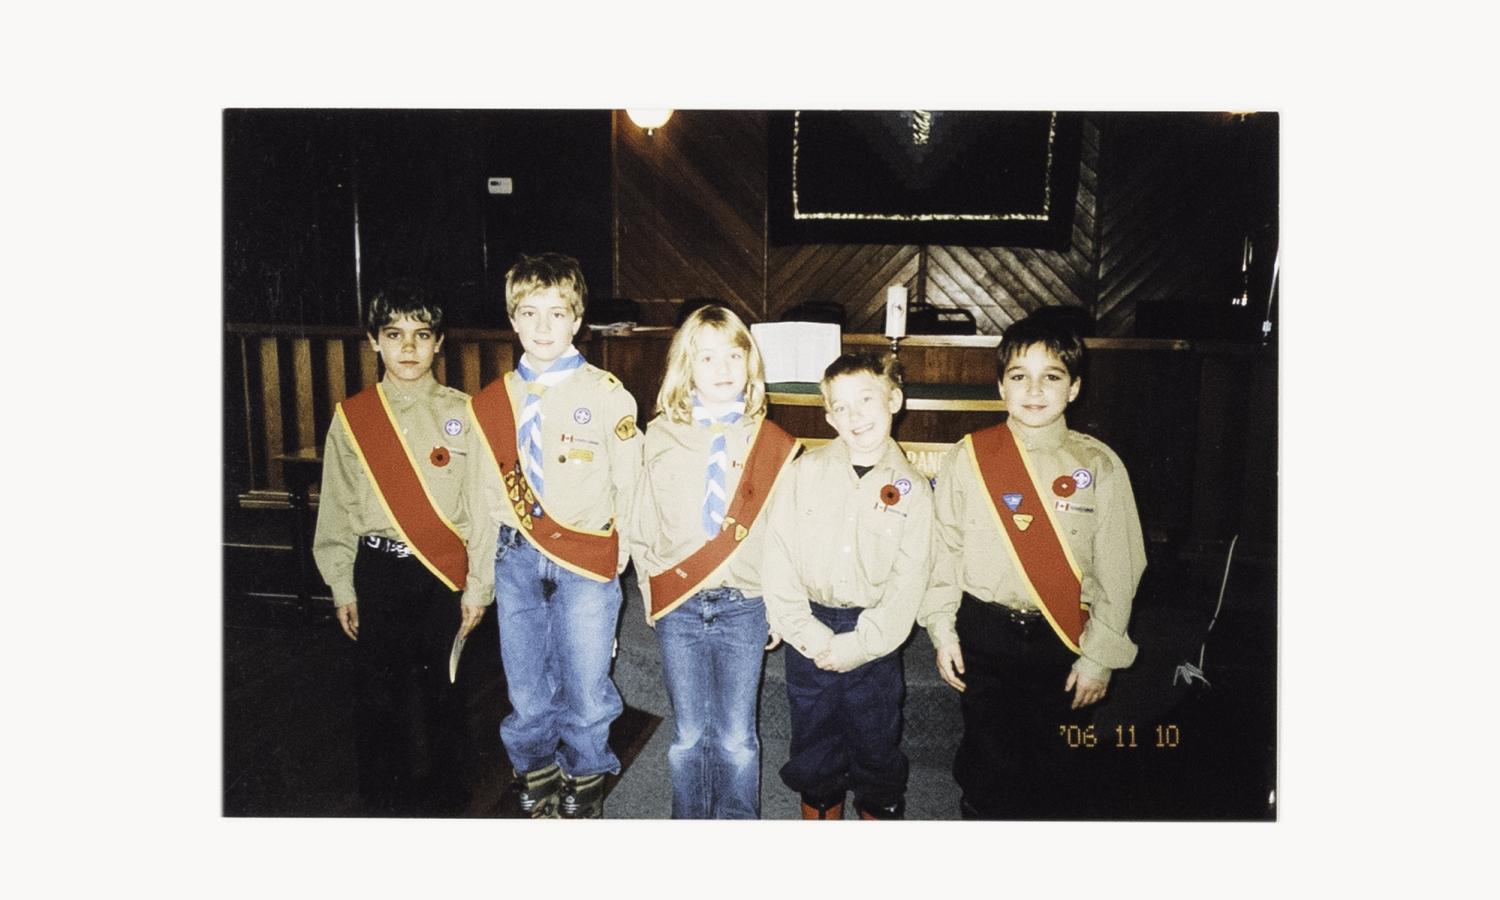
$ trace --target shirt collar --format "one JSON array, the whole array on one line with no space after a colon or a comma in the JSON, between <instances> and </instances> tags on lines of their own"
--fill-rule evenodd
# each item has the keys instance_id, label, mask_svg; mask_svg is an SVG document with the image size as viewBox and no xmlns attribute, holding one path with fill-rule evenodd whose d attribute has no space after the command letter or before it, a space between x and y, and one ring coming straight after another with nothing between
<instances>
[{"instance_id":1,"label":"shirt collar","mask_svg":"<svg viewBox=\"0 0 1500 900\"><path fill-rule=\"evenodd\" d=\"M436 392L439 385L430 371L415 383L408 382L394 378L387 372L381 382L384 392L394 402L407 403L418 400L428 398Z\"/></svg>"},{"instance_id":2,"label":"shirt collar","mask_svg":"<svg viewBox=\"0 0 1500 900\"><path fill-rule=\"evenodd\" d=\"M872 467L877 468L887 468L894 469L907 459L898 442L887 436L881 457ZM847 468L852 468L852 462L847 445L842 439L834 438L831 442L830 452Z\"/></svg>"},{"instance_id":3,"label":"shirt collar","mask_svg":"<svg viewBox=\"0 0 1500 900\"><path fill-rule=\"evenodd\" d=\"M524 350L518 365L518 372L521 364L540 378L550 375L555 377L560 374L569 372L582 366L584 362L580 351L570 345L570 349L553 361L546 371L538 372L538 366Z\"/></svg>"},{"instance_id":4,"label":"shirt collar","mask_svg":"<svg viewBox=\"0 0 1500 900\"><path fill-rule=\"evenodd\" d=\"M1022 445L1029 450L1054 450L1060 448L1068 432L1065 416L1060 416L1056 421L1039 429L1033 429L1023 426L1013 417L1008 417L1006 423Z\"/></svg>"}]
</instances>

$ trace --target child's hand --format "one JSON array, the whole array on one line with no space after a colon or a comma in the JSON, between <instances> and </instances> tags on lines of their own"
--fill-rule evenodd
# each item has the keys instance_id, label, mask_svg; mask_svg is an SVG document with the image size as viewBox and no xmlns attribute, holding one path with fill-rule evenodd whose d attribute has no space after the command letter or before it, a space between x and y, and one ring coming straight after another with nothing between
<instances>
[{"instance_id":1,"label":"child's hand","mask_svg":"<svg viewBox=\"0 0 1500 900\"><path fill-rule=\"evenodd\" d=\"M960 692L966 690L966 685L959 676L964 675L965 669L960 646L956 641L943 646L936 651L936 666L941 678L951 687Z\"/></svg>"},{"instance_id":2,"label":"child's hand","mask_svg":"<svg viewBox=\"0 0 1500 900\"><path fill-rule=\"evenodd\" d=\"M350 639L357 641L358 637L359 624L357 608L357 602L352 602L344 606L336 607L336 617L340 626Z\"/></svg>"},{"instance_id":3,"label":"child's hand","mask_svg":"<svg viewBox=\"0 0 1500 900\"><path fill-rule=\"evenodd\" d=\"M462 616L459 637L464 638L477 626L484 615L487 607L461 604Z\"/></svg>"},{"instance_id":4,"label":"child's hand","mask_svg":"<svg viewBox=\"0 0 1500 900\"><path fill-rule=\"evenodd\" d=\"M1078 672L1070 670L1064 689L1065 692L1076 689L1071 708L1075 710L1091 705L1104 698L1107 688L1107 682L1100 682L1078 676Z\"/></svg>"},{"instance_id":5,"label":"child's hand","mask_svg":"<svg viewBox=\"0 0 1500 900\"><path fill-rule=\"evenodd\" d=\"M768 633L768 641L764 647L764 650L768 652L777 648L781 643L781 638L779 634L773 631Z\"/></svg>"},{"instance_id":6,"label":"child's hand","mask_svg":"<svg viewBox=\"0 0 1500 900\"><path fill-rule=\"evenodd\" d=\"M835 672L839 671L834 661L834 659L831 648L824 650L815 657L814 661L817 667L825 671Z\"/></svg>"}]
</instances>

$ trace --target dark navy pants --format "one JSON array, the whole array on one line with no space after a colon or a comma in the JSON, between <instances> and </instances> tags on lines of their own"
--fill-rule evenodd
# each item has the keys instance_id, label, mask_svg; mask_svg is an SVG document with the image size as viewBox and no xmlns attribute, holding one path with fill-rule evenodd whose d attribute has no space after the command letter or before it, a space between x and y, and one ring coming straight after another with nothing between
<instances>
[{"instance_id":1,"label":"dark navy pants","mask_svg":"<svg viewBox=\"0 0 1500 900\"><path fill-rule=\"evenodd\" d=\"M466 681L448 682L448 657L461 620L460 595L439 582L414 555L401 556L368 547L362 539L356 557L353 576L361 629L355 648L357 678L356 709L358 784L366 815L424 815L456 813L463 798L463 748L466 743Z\"/></svg>"},{"instance_id":2,"label":"dark navy pants","mask_svg":"<svg viewBox=\"0 0 1500 900\"><path fill-rule=\"evenodd\" d=\"M1069 728L1077 735L1091 723L1094 709L1071 710L1072 693L1062 690L1075 657L1040 616L1027 626L1013 623L1002 608L965 595L957 612L956 627L965 663L966 691L959 696L964 729L952 770L971 814L985 819L1076 819L1093 789L1093 766L1113 752L1106 746L1113 736L1096 735L1095 747L1070 745Z\"/></svg>"},{"instance_id":3,"label":"dark navy pants","mask_svg":"<svg viewBox=\"0 0 1500 900\"><path fill-rule=\"evenodd\" d=\"M857 802L869 806L891 806L904 799L909 763L900 749L904 679L899 650L845 673L826 672L788 645L786 656L786 675L792 732L789 761L779 770L783 782L793 790L818 797L838 796L852 787ZM811 605L814 617L838 634L854 631L861 609L832 609L815 603Z\"/></svg>"}]
</instances>

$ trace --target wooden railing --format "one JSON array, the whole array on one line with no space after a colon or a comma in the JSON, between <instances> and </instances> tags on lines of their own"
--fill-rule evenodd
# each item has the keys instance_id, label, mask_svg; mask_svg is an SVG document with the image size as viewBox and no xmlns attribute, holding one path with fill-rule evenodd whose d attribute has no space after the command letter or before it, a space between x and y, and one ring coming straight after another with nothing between
<instances>
[{"instance_id":1,"label":"wooden railing","mask_svg":"<svg viewBox=\"0 0 1500 900\"><path fill-rule=\"evenodd\" d=\"M226 446L226 463L242 462L241 505L285 505L287 484L284 470L288 460L319 451L337 402L375 382L379 376L377 358L364 331L351 327L299 327L227 324L226 377L237 375L244 399L236 413L240 421L227 423L237 447ZM515 335L510 331L457 329L447 332L443 349L434 362L434 375L440 382L471 393L515 366Z\"/></svg>"},{"instance_id":2,"label":"wooden railing","mask_svg":"<svg viewBox=\"0 0 1500 900\"><path fill-rule=\"evenodd\" d=\"M1244 531L1268 541L1275 531L1276 374L1274 353L1262 348L1172 341L1100 339L1088 341L1092 360L1083 395L1069 410L1069 424L1106 441L1127 461L1144 521L1155 533L1218 537ZM227 499L242 509L296 509L315 498L318 455L337 402L376 381L379 366L365 334L359 328L228 325L225 331L225 455ZM636 398L641 420L650 420L672 332L668 330L609 336L580 331L579 347L590 361L616 374ZM991 388L994 378L994 337L934 337L903 340L901 354L909 382ZM471 394L512 368L520 348L510 330L450 330L434 367L437 380ZM907 448L922 446L917 467L930 474L945 448L965 433L999 420L997 410L911 409L900 414L895 437ZM832 438L821 408L777 402L771 417L792 433L805 438ZM877 349L889 343L876 335L844 335L844 349Z\"/></svg>"}]
</instances>

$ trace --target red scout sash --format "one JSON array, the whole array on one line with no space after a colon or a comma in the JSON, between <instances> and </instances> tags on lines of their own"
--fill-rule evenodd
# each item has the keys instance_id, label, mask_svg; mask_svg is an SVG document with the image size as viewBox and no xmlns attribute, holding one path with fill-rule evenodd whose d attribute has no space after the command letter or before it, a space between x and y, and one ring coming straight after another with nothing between
<instances>
[{"instance_id":1,"label":"red scout sash","mask_svg":"<svg viewBox=\"0 0 1500 900\"><path fill-rule=\"evenodd\" d=\"M466 580L467 560L465 543L454 526L438 509L397 426L381 386L377 383L338 404L337 413L372 485L375 495L404 542L433 575L454 591L462 590Z\"/></svg>"},{"instance_id":2,"label":"red scout sash","mask_svg":"<svg viewBox=\"0 0 1500 900\"><path fill-rule=\"evenodd\" d=\"M1063 538L1027 456L1007 424L1003 423L967 435L964 441L1006 545L1032 598L1057 635L1073 653L1080 653L1079 640L1089 615L1081 603L1081 572ZM1014 507L1005 501L1008 494L1015 503Z\"/></svg>"},{"instance_id":3,"label":"red scout sash","mask_svg":"<svg viewBox=\"0 0 1500 900\"><path fill-rule=\"evenodd\" d=\"M671 568L650 578L651 618L654 622L668 614L697 592L707 578L738 550L762 508L775 483L798 446L797 440L775 424L763 419L758 425L735 495L727 510L719 533L694 552Z\"/></svg>"},{"instance_id":4,"label":"red scout sash","mask_svg":"<svg viewBox=\"0 0 1500 900\"><path fill-rule=\"evenodd\" d=\"M612 525L603 531L570 528L543 512L542 527L538 528L531 509L541 505L527 482L521 467L514 409L503 375L475 394L469 401L471 418L500 472L508 498L521 525L520 531L539 551L570 571L601 582L611 581L617 573L619 538Z\"/></svg>"}]
</instances>

